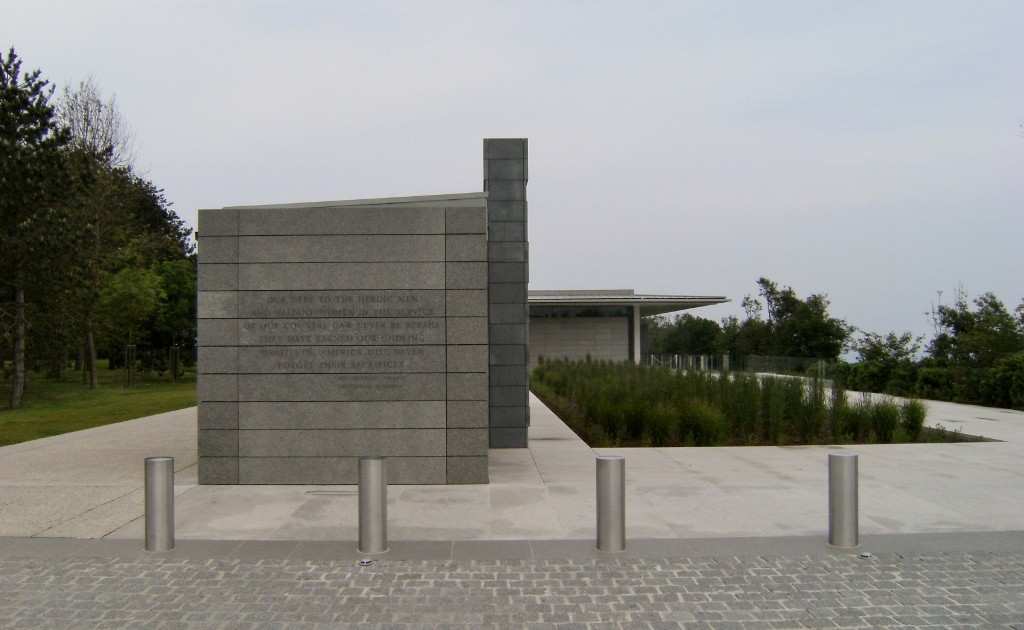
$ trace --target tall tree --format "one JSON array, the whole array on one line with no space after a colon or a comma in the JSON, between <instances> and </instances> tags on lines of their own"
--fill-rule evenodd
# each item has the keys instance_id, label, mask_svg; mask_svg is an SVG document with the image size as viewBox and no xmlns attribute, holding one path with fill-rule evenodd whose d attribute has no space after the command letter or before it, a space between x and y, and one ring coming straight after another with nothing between
<instances>
[{"instance_id":1,"label":"tall tree","mask_svg":"<svg viewBox=\"0 0 1024 630\"><path fill-rule=\"evenodd\" d=\"M858 362L850 368L847 386L861 391L880 392L896 395L911 395L916 382L917 374L916 356L920 349L923 337L915 337L910 331L897 335L894 331L884 335L871 332L863 332L861 338L851 343L851 349L858 354Z\"/></svg>"},{"instance_id":2,"label":"tall tree","mask_svg":"<svg viewBox=\"0 0 1024 630\"><path fill-rule=\"evenodd\" d=\"M135 342L139 327L154 314L160 303L166 296L161 279L157 272L148 268L126 267L109 278L105 285L99 308L108 323L108 331L114 339L125 339L129 345Z\"/></svg>"},{"instance_id":3,"label":"tall tree","mask_svg":"<svg viewBox=\"0 0 1024 630\"><path fill-rule=\"evenodd\" d=\"M1019 314L1024 308L1024 303L1016 315L1011 313L993 293L984 293L973 300L973 311L963 288L958 288L952 304L934 307L931 314L936 333L928 348L928 357L923 361L918 386L921 394L967 403L1007 406L1020 404L1021 396L1013 394L1024 382L1024 356L1017 356L1024 352L1024 322Z\"/></svg>"},{"instance_id":4,"label":"tall tree","mask_svg":"<svg viewBox=\"0 0 1024 630\"><path fill-rule=\"evenodd\" d=\"M135 160L135 134L120 112L114 95L104 99L100 88L93 78L89 77L73 88L67 83L56 106L57 116L70 133L73 145L91 155L100 156L105 164L114 168L133 168Z\"/></svg>"},{"instance_id":5,"label":"tall tree","mask_svg":"<svg viewBox=\"0 0 1024 630\"><path fill-rule=\"evenodd\" d=\"M122 200L126 192L125 174L131 168L133 159L133 134L121 115L113 98L103 99L99 88L91 77L74 88L66 84L56 107L57 117L70 134L71 145L80 159L77 163L90 180L77 201L77 221L84 231L85 237L74 263L81 272L83 280L73 302L75 311L71 319L79 324L84 340L84 353L90 388L98 387L96 360L97 311L101 296L103 279L116 272L118 267L112 260L117 256L123 241L129 238L131 231Z\"/></svg>"},{"instance_id":6,"label":"tall tree","mask_svg":"<svg viewBox=\"0 0 1024 630\"><path fill-rule=\"evenodd\" d=\"M73 88L66 85L57 107L59 118L71 133L71 142L90 183L77 200L78 223L84 229L85 237L74 265L81 270L83 278L75 302L77 309L74 319L79 323L84 342L89 385L94 388L99 384L96 368L97 338L105 328L115 327L112 322L100 321L100 302L111 281L123 270L130 267L150 268L163 261L187 258L191 253L190 232L173 213L161 190L134 172L134 134L122 115L113 96L105 98L96 82L91 78Z\"/></svg>"},{"instance_id":7,"label":"tall tree","mask_svg":"<svg viewBox=\"0 0 1024 630\"><path fill-rule=\"evenodd\" d=\"M649 343L652 352L657 353L682 354L712 354L716 352L716 342L721 333L721 328L717 322L703 318L696 317L688 313L670 319L661 316L649 319L651 334Z\"/></svg>"},{"instance_id":8,"label":"tall tree","mask_svg":"<svg viewBox=\"0 0 1024 630\"><path fill-rule=\"evenodd\" d=\"M815 358L837 358L846 345L853 330L844 320L831 316L828 311L830 304L826 294L813 294L802 301L791 287L780 288L773 280L763 277L757 281L760 300L751 296L744 298L743 305L747 313L747 320L742 324L758 331L767 338L762 342L771 354L783 356ZM765 326L759 326L762 305L766 317Z\"/></svg>"},{"instance_id":9,"label":"tall tree","mask_svg":"<svg viewBox=\"0 0 1024 630\"><path fill-rule=\"evenodd\" d=\"M990 368L1000 359L1024 349L1024 315L1014 316L993 293L984 293L973 301L975 308L972 312L963 289L958 289L952 306L940 305L933 310L932 319L936 333L929 347L929 355L938 365L951 367ZM1017 311L1024 314L1024 303Z\"/></svg>"},{"instance_id":10,"label":"tall tree","mask_svg":"<svg viewBox=\"0 0 1024 630\"><path fill-rule=\"evenodd\" d=\"M56 123L53 107L49 104L54 89L38 70L22 74L22 63L12 47L5 58L0 52L0 266L0 280L2 284L5 318L10 323L13 360L12 384L9 402L11 409L20 407L25 384L25 354L28 325L26 291L42 260L50 254L49 246L60 240L61 234L50 229L61 224L57 207L71 186L71 174L67 166L65 149L70 135Z\"/></svg>"},{"instance_id":11,"label":"tall tree","mask_svg":"<svg viewBox=\"0 0 1024 630\"><path fill-rule=\"evenodd\" d=\"M722 331L716 345L720 352L736 356L764 355L773 353L769 324L763 320L749 317L741 322L736 316L730 316L722 319L721 324Z\"/></svg>"},{"instance_id":12,"label":"tall tree","mask_svg":"<svg viewBox=\"0 0 1024 630\"><path fill-rule=\"evenodd\" d=\"M171 260L160 263L156 269L160 276L165 297L158 306L151 329L151 336L154 346L160 348L169 348L177 345L191 355L195 351L196 331L196 318L197 302L195 257L187 259Z\"/></svg>"}]
</instances>

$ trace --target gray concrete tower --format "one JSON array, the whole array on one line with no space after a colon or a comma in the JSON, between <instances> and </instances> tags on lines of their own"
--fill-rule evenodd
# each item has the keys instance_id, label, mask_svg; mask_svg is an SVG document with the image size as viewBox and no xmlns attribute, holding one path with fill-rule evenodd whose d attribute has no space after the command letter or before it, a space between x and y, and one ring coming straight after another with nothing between
<instances>
[{"instance_id":1,"label":"gray concrete tower","mask_svg":"<svg viewBox=\"0 0 1024 630\"><path fill-rule=\"evenodd\" d=\"M488 269L489 291L489 406L489 442L491 448L527 448L529 417L528 383L529 361L528 339L529 313L527 298L528 271L527 205L528 155L526 138L484 139L484 189L488 194Z\"/></svg>"}]
</instances>

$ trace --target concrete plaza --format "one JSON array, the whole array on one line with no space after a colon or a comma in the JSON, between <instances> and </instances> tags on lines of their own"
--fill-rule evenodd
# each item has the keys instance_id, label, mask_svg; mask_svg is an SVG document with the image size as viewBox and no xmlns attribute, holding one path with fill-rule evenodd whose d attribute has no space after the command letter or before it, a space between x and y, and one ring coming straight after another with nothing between
<instances>
[{"instance_id":1,"label":"concrete plaza","mask_svg":"<svg viewBox=\"0 0 1024 630\"><path fill-rule=\"evenodd\" d=\"M390 550L368 568L357 565L357 498L353 486L197 486L195 409L184 410L0 449L0 627L185 627L222 628L375 626L380 627L682 627L691 628L786 627L1024 627L1024 412L929 402L929 423L1000 441L953 444L679 449L590 449L534 399L529 449L491 451L489 486L390 486L388 511ZM827 454L839 448L860 454L860 549L838 550L827 546ZM155 455L175 456L177 549L162 554L143 551L143 459ZM595 552L595 454L625 455L627 480L627 551L616 554Z\"/></svg>"},{"instance_id":2,"label":"concrete plaza","mask_svg":"<svg viewBox=\"0 0 1024 630\"><path fill-rule=\"evenodd\" d=\"M1001 441L948 444L711 448L591 449L534 398L529 448L490 451L490 485L389 487L389 538L396 542L459 541L593 541L595 534L595 455L616 454L626 457L628 538L679 542L712 538L827 537L827 453L841 451L859 453L861 535L1024 530L1024 412L929 402L929 423ZM0 536L124 540L143 539L143 461L146 456L169 455L176 458L176 538L183 540L330 541L352 545L358 538L357 497L355 486L197 486L195 408L0 448Z\"/></svg>"}]
</instances>

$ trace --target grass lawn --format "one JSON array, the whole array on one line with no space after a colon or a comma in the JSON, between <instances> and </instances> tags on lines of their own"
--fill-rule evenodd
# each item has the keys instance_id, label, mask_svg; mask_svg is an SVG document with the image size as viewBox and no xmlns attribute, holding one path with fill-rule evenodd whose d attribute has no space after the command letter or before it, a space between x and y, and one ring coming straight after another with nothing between
<instances>
[{"instance_id":1,"label":"grass lawn","mask_svg":"<svg viewBox=\"0 0 1024 630\"><path fill-rule=\"evenodd\" d=\"M166 374L161 378L136 374L136 387L129 389L123 388L123 370L109 370L101 363L99 372L100 388L92 390L82 383L82 372L67 370L61 382L47 381L43 373L30 373L29 388L19 410L6 409L11 385L9 378L0 381L0 446L13 444L189 407L196 405L195 390L195 373L186 371L183 379L175 383Z\"/></svg>"}]
</instances>

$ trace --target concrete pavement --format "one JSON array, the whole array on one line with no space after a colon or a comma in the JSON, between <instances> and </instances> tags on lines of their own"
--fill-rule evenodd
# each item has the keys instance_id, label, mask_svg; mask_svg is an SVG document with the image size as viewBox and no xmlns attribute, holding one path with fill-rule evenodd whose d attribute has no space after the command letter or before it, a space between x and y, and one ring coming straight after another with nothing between
<instances>
[{"instance_id":1,"label":"concrete pavement","mask_svg":"<svg viewBox=\"0 0 1024 630\"><path fill-rule=\"evenodd\" d=\"M190 409L0 449L0 628L206 628L228 630L275 628L698 628L1024 628L1024 465L1024 413L931 403L931 422L1006 441L964 444L858 446L861 476L861 549L839 550L827 547L826 455L833 447L601 450L627 457L627 551L608 555L594 550L594 453L535 400L529 450L492 451L490 486L394 486L389 489L389 551L363 567L357 547L355 487L220 487L195 485L195 410ZM175 456L178 546L168 553L143 551L143 459L155 455Z\"/></svg>"},{"instance_id":2,"label":"concrete pavement","mask_svg":"<svg viewBox=\"0 0 1024 630\"><path fill-rule=\"evenodd\" d=\"M491 451L489 486L390 486L389 491L389 538L396 541L592 540L595 536L594 455L617 454L627 457L627 535L632 539L696 539L730 537L824 537L827 533L827 453L839 450L859 453L861 535L1024 530L1024 416L1023 412L929 402L929 423L1004 441L948 444L777 447L619 449L590 449L534 398L529 449ZM178 539L225 540L355 541L358 537L356 488L352 486L197 486L196 481L196 425L194 408L22 444L0 448L0 536L136 539L143 538L143 461L146 456L172 455L176 463L176 532Z\"/></svg>"}]
</instances>

